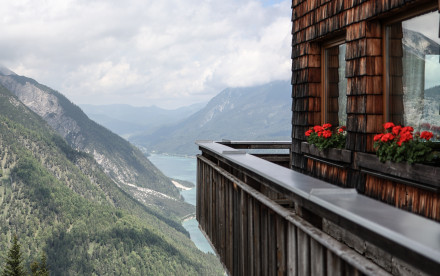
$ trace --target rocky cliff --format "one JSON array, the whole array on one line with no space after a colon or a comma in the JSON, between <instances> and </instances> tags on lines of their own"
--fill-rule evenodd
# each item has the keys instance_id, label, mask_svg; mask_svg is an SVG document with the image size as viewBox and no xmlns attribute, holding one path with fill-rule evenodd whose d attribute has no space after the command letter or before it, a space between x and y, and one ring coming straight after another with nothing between
<instances>
[{"instance_id":1,"label":"rocky cliff","mask_svg":"<svg viewBox=\"0 0 440 276\"><path fill-rule=\"evenodd\" d=\"M181 211L189 212L193 208L181 200L178 189L135 147L125 140L88 118L79 107L75 105L60 93L29 78L17 75L9 70L2 70L0 74L0 83L19 98L21 102L40 116L54 129L75 149L91 154L109 176L122 188L146 204L159 208L167 214L181 213Z\"/></svg>"}]
</instances>

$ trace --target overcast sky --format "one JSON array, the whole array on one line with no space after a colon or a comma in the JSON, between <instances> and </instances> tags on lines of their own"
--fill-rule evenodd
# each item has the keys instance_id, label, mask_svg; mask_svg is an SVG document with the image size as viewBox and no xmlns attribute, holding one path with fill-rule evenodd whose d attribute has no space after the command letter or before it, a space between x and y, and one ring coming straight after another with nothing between
<instances>
[{"instance_id":1,"label":"overcast sky","mask_svg":"<svg viewBox=\"0 0 440 276\"><path fill-rule=\"evenodd\" d=\"M118 0L0 0L1 5L0 44L0 63L18 74L30 77L64 94L76 104L101 104L124 103L139 106L157 105L166 108L173 108L208 100L225 88L263 84L275 80L289 80L291 73L291 1L270 0Z\"/></svg>"}]
</instances>

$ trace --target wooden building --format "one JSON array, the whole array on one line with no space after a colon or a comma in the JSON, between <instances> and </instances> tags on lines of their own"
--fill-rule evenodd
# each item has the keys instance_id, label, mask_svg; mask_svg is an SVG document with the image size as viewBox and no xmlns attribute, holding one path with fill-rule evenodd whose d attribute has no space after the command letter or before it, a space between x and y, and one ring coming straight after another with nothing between
<instances>
[{"instance_id":1,"label":"wooden building","mask_svg":"<svg viewBox=\"0 0 440 276\"><path fill-rule=\"evenodd\" d=\"M429 130L440 136L440 0L292 0L292 142L276 142L198 141L199 149L197 175L197 218L200 226L223 263L227 272L232 275L438 275L440 268L440 166L435 164L380 162L374 151L374 136L384 131L383 123L391 121L396 124L413 127L417 131ZM345 148L320 150L306 142L306 131L312 127L330 122L333 126L346 126ZM287 154L251 154L247 149L289 149Z\"/></svg>"},{"instance_id":2,"label":"wooden building","mask_svg":"<svg viewBox=\"0 0 440 276\"><path fill-rule=\"evenodd\" d=\"M382 0L370 1L342 0L330 1L293 1L292 83L293 87L292 148L292 168L344 187L352 187L365 194L398 207L440 221L440 166L396 164L391 162L381 163L374 155L373 136L384 131L383 124L390 121L398 125L412 126L417 131L429 130L440 136L440 115L440 59L439 0L425 1ZM305 131L310 127L330 122L333 126L342 125L348 127L344 155L350 158L341 159L341 154L312 151L306 143ZM436 97L424 97L426 86L437 86ZM433 105L432 110L426 110L428 105ZM429 67L431 60L435 65Z\"/></svg>"}]
</instances>

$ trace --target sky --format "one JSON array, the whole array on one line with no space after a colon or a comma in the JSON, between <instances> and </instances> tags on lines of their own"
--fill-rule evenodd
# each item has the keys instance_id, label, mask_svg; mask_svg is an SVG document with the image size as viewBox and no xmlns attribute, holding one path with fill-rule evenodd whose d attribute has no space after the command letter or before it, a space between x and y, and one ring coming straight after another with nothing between
<instances>
[{"instance_id":1,"label":"sky","mask_svg":"<svg viewBox=\"0 0 440 276\"><path fill-rule=\"evenodd\" d=\"M20 75L27 76L60 92L77 104L128 104L136 106L146 106L155 105L170 109L207 101L227 87L238 87L258 85L277 80L289 80L291 75L291 1L272 0L64 0L0 0L1 7L0 12L0 64Z\"/></svg>"}]
</instances>

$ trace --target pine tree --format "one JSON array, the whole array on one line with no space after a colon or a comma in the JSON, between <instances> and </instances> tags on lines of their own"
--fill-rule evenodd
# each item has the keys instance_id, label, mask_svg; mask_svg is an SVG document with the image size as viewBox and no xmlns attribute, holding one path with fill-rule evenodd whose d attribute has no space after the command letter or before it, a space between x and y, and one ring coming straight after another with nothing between
<instances>
[{"instance_id":1,"label":"pine tree","mask_svg":"<svg viewBox=\"0 0 440 276\"><path fill-rule=\"evenodd\" d=\"M31 275L34 276L49 276L49 270L47 266L47 260L46 256L44 252L42 252L40 263L39 263L36 261L32 262L30 266L31 270Z\"/></svg>"},{"instance_id":2,"label":"pine tree","mask_svg":"<svg viewBox=\"0 0 440 276\"><path fill-rule=\"evenodd\" d=\"M18 242L18 239L16 235L14 235L12 245L8 253L8 257L7 258L5 267L2 275L5 276L24 276L25 274L22 264L22 254L20 251L20 246Z\"/></svg>"}]
</instances>

